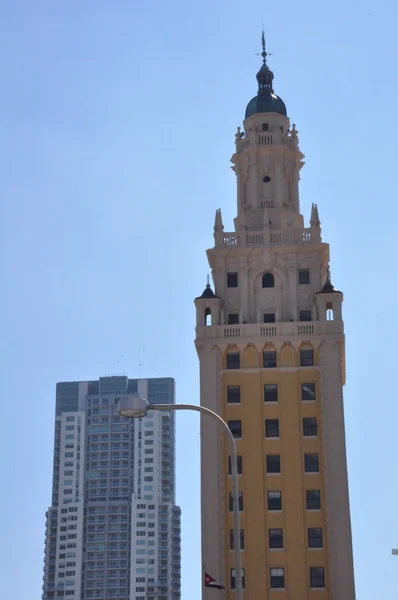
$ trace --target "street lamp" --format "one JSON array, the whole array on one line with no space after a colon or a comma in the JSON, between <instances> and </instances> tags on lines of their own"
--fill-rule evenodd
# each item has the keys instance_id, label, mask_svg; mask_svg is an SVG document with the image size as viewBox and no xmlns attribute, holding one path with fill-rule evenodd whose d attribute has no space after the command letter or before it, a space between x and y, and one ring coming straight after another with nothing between
<instances>
[{"instance_id":1,"label":"street lamp","mask_svg":"<svg viewBox=\"0 0 398 600\"><path fill-rule=\"evenodd\" d=\"M132 418L141 418L146 416L149 411L158 410L158 411L181 410L191 410L208 415L221 424L228 437L230 443L232 484L233 488L232 496L233 500L234 529L235 580L236 590L236 600L242 600L241 556L240 537L239 508L238 480L236 447L235 440L227 424L218 414L207 408L198 405L182 404L150 404L146 399L136 395L128 395L120 399L118 411L121 416Z\"/></svg>"}]
</instances>

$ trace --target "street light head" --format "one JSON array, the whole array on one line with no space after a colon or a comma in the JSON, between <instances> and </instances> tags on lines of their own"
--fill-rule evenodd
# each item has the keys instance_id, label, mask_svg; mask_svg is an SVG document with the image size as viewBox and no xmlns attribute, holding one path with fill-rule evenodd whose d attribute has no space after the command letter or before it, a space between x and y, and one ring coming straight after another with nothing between
<instances>
[{"instance_id":1,"label":"street light head","mask_svg":"<svg viewBox=\"0 0 398 600\"><path fill-rule=\"evenodd\" d=\"M144 417L147 415L149 408L149 404L147 400L137 395L128 395L120 398L118 409L118 413L124 417L137 418Z\"/></svg>"}]
</instances>

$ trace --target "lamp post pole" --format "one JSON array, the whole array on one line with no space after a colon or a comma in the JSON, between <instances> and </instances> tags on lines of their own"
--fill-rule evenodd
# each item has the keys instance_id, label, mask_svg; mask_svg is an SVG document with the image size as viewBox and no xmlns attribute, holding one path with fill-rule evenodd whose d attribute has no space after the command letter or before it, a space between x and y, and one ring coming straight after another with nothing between
<instances>
[{"instance_id":1,"label":"lamp post pole","mask_svg":"<svg viewBox=\"0 0 398 600\"><path fill-rule=\"evenodd\" d=\"M230 445L231 463L233 509L234 523L234 545L235 567L235 578L236 600L242 600L241 556L240 537L239 501L238 484L237 457L235 440L226 422L215 412L203 406L187 404L154 404L150 405L146 399L135 396L126 396L120 400L119 409L119 413L124 416L136 418L143 417L150 411L191 410L210 416L222 426L229 440Z\"/></svg>"}]
</instances>

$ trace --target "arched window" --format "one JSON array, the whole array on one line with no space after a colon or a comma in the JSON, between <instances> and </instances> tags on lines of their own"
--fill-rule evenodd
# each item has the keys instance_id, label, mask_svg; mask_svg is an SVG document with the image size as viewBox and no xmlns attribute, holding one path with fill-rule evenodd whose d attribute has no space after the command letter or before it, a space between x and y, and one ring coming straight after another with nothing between
<instances>
[{"instance_id":1,"label":"arched window","mask_svg":"<svg viewBox=\"0 0 398 600\"><path fill-rule=\"evenodd\" d=\"M205 324L206 326L210 326L212 325L211 312L210 308L206 308L205 311Z\"/></svg>"},{"instance_id":2,"label":"arched window","mask_svg":"<svg viewBox=\"0 0 398 600\"><path fill-rule=\"evenodd\" d=\"M334 319L334 314L333 310L332 303L327 303L326 306L326 320L331 321L335 320Z\"/></svg>"},{"instance_id":3,"label":"arched window","mask_svg":"<svg viewBox=\"0 0 398 600\"><path fill-rule=\"evenodd\" d=\"M262 287L265 288L271 288L275 287L275 282L274 277L272 273L265 273L262 278Z\"/></svg>"}]
</instances>

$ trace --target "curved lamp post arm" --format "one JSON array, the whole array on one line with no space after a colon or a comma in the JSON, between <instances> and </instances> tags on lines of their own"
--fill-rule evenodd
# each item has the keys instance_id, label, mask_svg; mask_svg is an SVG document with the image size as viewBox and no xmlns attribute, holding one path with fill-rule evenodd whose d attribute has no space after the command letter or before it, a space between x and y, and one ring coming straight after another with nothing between
<instances>
[{"instance_id":1,"label":"curved lamp post arm","mask_svg":"<svg viewBox=\"0 0 398 600\"><path fill-rule=\"evenodd\" d=\"M176 410L192 410L209 416L215 420L221 425L229 440L231 456L231 470L233 489L232 495L233 501L234 531L235 578L236 594L236 600L242 600L241 556L240 537L239 503L238 482L237 457L235 440L226 422L215 412L203 406L187 404L153 404L148 406L148 410L157 410L161 411Z\"/></svg>"}]
</instances>

